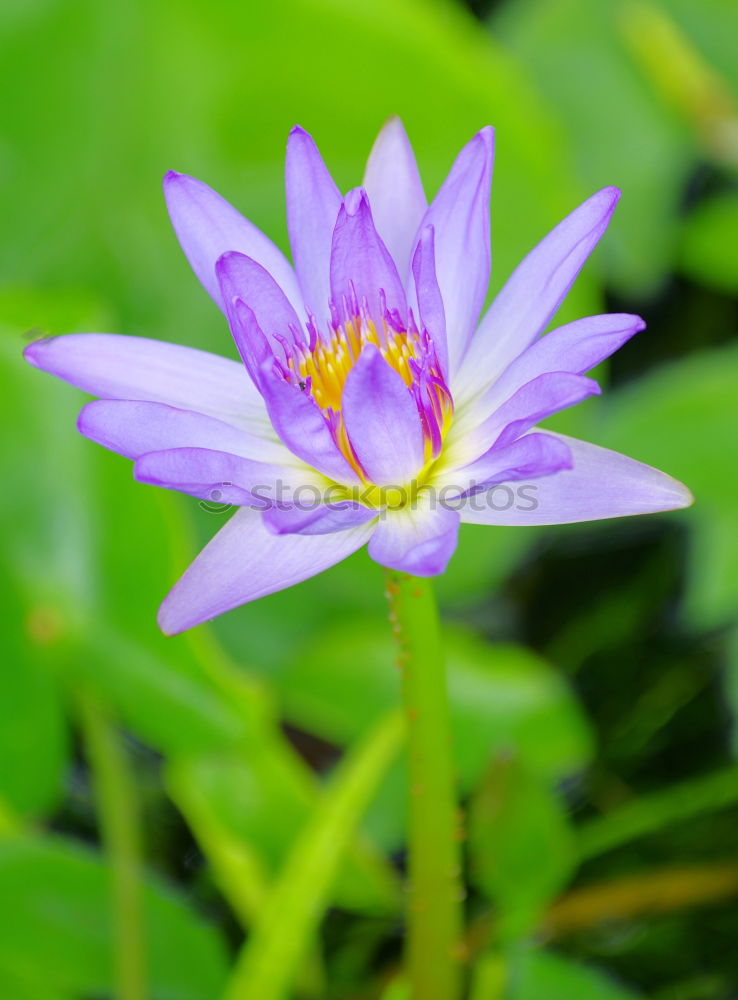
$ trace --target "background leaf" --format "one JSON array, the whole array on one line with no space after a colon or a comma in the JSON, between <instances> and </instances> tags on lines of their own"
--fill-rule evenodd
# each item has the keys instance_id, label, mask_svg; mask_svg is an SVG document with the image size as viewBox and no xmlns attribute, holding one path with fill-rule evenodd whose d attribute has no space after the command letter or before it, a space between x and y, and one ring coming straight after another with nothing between
<instances>
[{"instance_id":1,"label":"background leaf","mask_svg":"<svg viewBox=\"0 0 738 1000\"><path fill-rule=\"evenodd\" d=\"M102 862L90 851L60 839L6 839L0 842L0 892L5 899L13 899L13 909L5 908L0 918L0 969L41 991L51 988L73 995L106 993L112 989L111 925L108 904L108 875ZM223 943L216 930L187 908L175 892L153 883L146 888L145 899L148 958L152 1000L213 1000L223 985L226 967Z\"/></svg>"},{"instance_id":2,"label":"background leaf","mask_svg":"<svg viewBox=\"0 0 738 1000\"><path fill-rule=\"evenodd\" d=\"M493 760L484 780L476 791L469 808L468 829L471 879L500 910L502 924L497 933L503 941L522 936L536 924L544 907L564 886L575 864L574 839L560 800L542 777L533 774L512 755Z\"/></svg>"}]
</instances>

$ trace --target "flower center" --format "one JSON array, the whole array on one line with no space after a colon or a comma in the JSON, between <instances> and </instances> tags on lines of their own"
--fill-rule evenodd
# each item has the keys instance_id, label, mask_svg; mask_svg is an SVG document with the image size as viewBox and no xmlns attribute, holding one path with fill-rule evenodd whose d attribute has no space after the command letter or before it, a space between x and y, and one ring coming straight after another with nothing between
<instances>
[{"instance_id":1,"label":"flower center","mask_svg":"<svg viewBox=\"0 0 738 1000\"><path fill-rule=\"evenodd\" d=\"M351 317L342 321L332 308L333 319L326 334L320 334L311 320L307 325L309 338L307 342L284 343L287 367L282 369L286 378L312 397L321 410L342 453L364 483L370 482L352 447L341 412L344 385L349 374L364 348L373 344L393 370L399 374L418 407L425 440L425 464L421 477L439 454L453 415L453 401L445 382L432 340L427 331L418 331L411 314L407 329L396 314L386 311L380 327L363 309L355 309Z\"/></svg>"},{"instance_id":2,"label":"flower center","mask_svg":"<svg viewBox=\"0 0 738 1000\"><path fill-rule=\"evenodd\" d=\"M377 347L388 364L401 376L408 387L412 386L413 376L408 362L415 357L415 346L410 332L396 330L386 327L381 338L373 321L357 318L332 329L329 340L319 340L312 350L307 347L295 352L289 365L303 381L315 401L324 410L340 411L343 388L348 375L364 347L371 344Z\"/></svg>"}]
</instances>

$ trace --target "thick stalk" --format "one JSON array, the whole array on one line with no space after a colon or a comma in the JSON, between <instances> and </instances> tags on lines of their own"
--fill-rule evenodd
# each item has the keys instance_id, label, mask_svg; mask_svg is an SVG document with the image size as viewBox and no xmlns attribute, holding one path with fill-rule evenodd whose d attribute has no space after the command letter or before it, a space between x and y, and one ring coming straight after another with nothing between
<instances>
[{"instance_id":1,"label":"thick stalk","mask_svg":"<svg viewBox=\"0 0 738 1000\"><path fill-rule=\"evenodd\" d=\"M134 783L125 751L116 732L101 706L89 695L83 694L79 700L88 761L91 769L97 808L103 843L111 870L111 897L113 916L116 989L116 1000L146 1000L147 995L143 918L143 889L139 818Z\"/></svg>"},{"instance_id":2,"label":"thick stalk","mask_svg":"<svg viewBox=\"0 0 738 1000\"><path fill-rule=\"evenodd\" d=\"M402 672L403 701L407 717L410 787L409 810L409 880L407 970L412 1000L457 1000L460 993L462 946L462 899L459 828L452 762L447 685L436 605L430 581L388 570L387 587L391 622L399 649L398 664Z\"/></svg>"}]
</instances>

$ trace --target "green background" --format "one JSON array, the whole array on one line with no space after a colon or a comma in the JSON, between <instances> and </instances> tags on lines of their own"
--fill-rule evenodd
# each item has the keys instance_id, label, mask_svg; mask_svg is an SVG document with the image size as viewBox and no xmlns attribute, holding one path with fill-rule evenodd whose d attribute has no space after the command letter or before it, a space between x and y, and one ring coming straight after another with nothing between
<instances>
[{"instance_id":1,"label":"green background","mask_svg":"<svg viewBox=\"0 0 738 1000\"><path fill-rule=\"evenodd\" d=\"M559 420L557 426L660 467L688 483L698 504L680 515L542 530L468 528L438 591L447 627L457 767L466 815L473 1000L731 999L738 989L738 772L734 718L738 708L738 476L735 443L738 419L738 7L733 0L517 0L473 5L412 0L278 0L272 4L151 0L5 0L0 17L0 346L3 441L0 740L0 996L9 1000L92 1000L116 996L116 828L145 871L145 886L131 903L144 936L145 993L151 1000L215 1000L287 857L309 858L308 820L331 795L334 764L398 699L380 570L362 553L312 581L229 614L209 628L169 640L158 634L154 615L162 597L225 516L200 510L195 501L132 483L130 464L77 436L74 423L83 395L23 365L21 348L37 335L92 330L151 336L234 355L226 324L192 275L168 224L159 183L169 168L210 182L286 249L282 177L286 134L296 121L312 132L342 189L358 184L374 136L390 113L402 115L432 195L461 144L486 122L498 128L492 205L493 289L541 236L581 199L607 183L624 190L614 222L557 318L568 319L605 308L641 312L650 325L600 373L608 391ZM360 832L341 829L335 861L315 870L316 918L290 931L306 945L290 972L290 996L334 1000L402 997L399 960L405 781L401 755L370 790ZM106 759L125 815L104 833Z\"/></svg>"}]
</instances>

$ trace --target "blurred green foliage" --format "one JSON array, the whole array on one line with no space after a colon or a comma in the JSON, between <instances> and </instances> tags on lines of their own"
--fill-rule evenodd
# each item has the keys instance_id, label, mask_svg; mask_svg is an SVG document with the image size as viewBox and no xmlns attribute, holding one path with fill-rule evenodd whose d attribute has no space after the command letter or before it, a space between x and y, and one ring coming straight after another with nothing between
<instances>
[{"instance_id":1,"label":"blurred green foliage","mask_svg":"<svg viewBox=\"0 0 738 1000\"><path fill-rule=\"evenodd\" d=\"M114 852L93 791L94 753L80 699L91 698L117 726L142 817L142 856L128 875L139 884L143 958L150 1000L212 1000L224 990L245 930L277 957L283 988L313 1000L397 999L406 763L376 727L396 703L398 685L384 613L381 572L363 553L312 581L232 613L209 630L164 640L153 619L161 597L221 519L184 499L133 484L128 463L77 437L73 427L82 395L23 366L20 348L38 334L100 329L158 337L234 354L223 320L189 272L165 217L159 186L165 169L182 169L211 183L285 247L281 174L286 133L296 120L313 132L342 188L357 182L374 135L388 114L403 116L431 193L462 142L487 121L498 127L493 207L493 288L551 224L599 185L617 183L625 194L610 231L558 317L563 320L608 306L642 312L650 325L610 366L611 390L558 425L666 469L689 484L699 501L690 514L638 522L537 530L467 529L439 592L446 614L456 763L468 827L470 994L476 1000L596 1000L731 1000L738 988L736 885L715 885L713 863L737 863L738 783L732 765L738 708L738 528L735 450L738 402L738 208L738 8L732 0L510 0L467 8L439 0L282 0L270 5L158 0L6 0L0 18L0 181L0 351L3 440L3 664L0 678L0 982L3 1000L89 1000L115 996ZM647 892L622 895L622 880L690 864L689 889L656 910ZM567 930L546 917L581 888L589 892Z\"/></svg>"}]
</instances>

